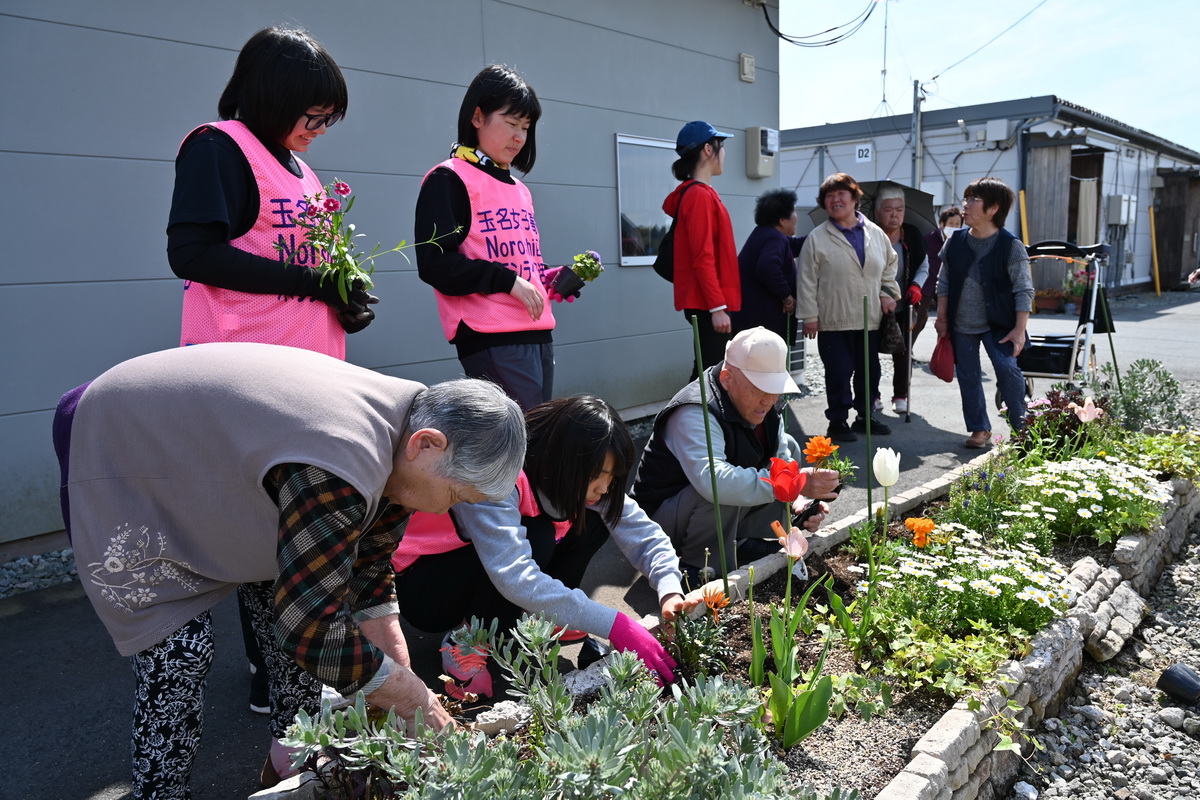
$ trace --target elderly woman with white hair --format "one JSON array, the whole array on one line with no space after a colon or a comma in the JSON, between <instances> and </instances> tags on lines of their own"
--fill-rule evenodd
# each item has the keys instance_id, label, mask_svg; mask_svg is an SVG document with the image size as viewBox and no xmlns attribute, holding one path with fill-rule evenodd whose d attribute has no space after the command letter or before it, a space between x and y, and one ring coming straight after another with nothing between
<instances>
[{"instance_id":1,"label":"elderly woman with white hair","mask_svg":"<svg viewBox=\"0 0 1200 800\"><path fill-rule=\"evenodd\" d=\"M372 705L394 709L411 723L419 708L426 724L440 728L454 723L424 683L412 672L400 624L390 558L413 511L445 513L451 505L508 497L522 465L526 436L521 409L496 386L479 380L452 381L428 388L298 348L245 343L213 343L149 354L125 362L64 396L54 419L54 439L62 470L62 506L84 589L121 654L130 657L136 680L132 745L134 798L185 797L202 729L204 683L213 659L212 607L235 591L246 602L268 671L273 742L261 778L269 786L293 770L280 740L298 711L319 713L321 683L349 696L361 690Z\"/></svg>"}]
</instances>

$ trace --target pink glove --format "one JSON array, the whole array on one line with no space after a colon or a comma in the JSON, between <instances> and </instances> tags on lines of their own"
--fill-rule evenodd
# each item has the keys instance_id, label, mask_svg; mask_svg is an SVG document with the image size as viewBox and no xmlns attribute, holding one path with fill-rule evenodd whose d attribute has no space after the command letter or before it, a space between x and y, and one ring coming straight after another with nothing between
<instances>
[{"instance_id":1,"label":"pink glove","mask_svg":"<svg viewBox=\"0 0 1200 800\"><path fill-rule=\"evenodd\" d=\"M616 650L633 652L641 659L660 684L674 682L674 670L677 666L658 641L640 624L625 614L618 612L608 638Z\"/></svg>"},{"instance_id":2,"label":"pink glove","mask_svg":"<svg viewBox=\"0 0 1200 800\"><path fill-rule=\"evenodd\" d=\"M542 274L543 285L546 290L548 298L555 302L565 302L569 303L573 302L575 298L579 296L577 292L565 298L555 290L554 285L557 277L561 270L567 267L560 266L545 270Z\"/></svg>"},{"instance_id":3,"label":"pink glove","mask_svg":"<svg viewBox=\"0 0 1200 800\"><path fill-rule=\"evenodd\" d=\"M915 306L921 303L923 296L922 292L919 286L912 284L906 292L906 298L910 304Z\"/></svg>"}]
</instances>

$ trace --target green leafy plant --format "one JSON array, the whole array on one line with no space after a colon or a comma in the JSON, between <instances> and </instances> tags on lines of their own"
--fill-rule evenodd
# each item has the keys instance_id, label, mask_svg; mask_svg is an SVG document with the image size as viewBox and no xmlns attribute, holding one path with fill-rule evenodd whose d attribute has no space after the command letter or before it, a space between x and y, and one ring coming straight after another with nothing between
<instances>
[{"instance_id":1,"label":"green leafy plant","mask_svg":"<svg viewBox=\"0 0 1200 800\"><path fill-rule=\"evenodd\" d=\"M1015 682L1003 676L997 683L998 694L995 699L984 700L975 695L967 700L967 708L975 713L986 708L988 715L981 720L981 724L996 731L999 739L993 750L1014 752L1020 757L1023 743L1031 743L1037 750L1044 750L1044 746L1038 738L1026 733L1019 716L1025 707L1010 699L1010 690Z\"/></svg>"},{"instance_id":2,"label":"green leafy plant","mask_svg":"<svg viewBox=\"0 0 1200 800\"><path fill-rule=\"evenodd\" d=\"M705 612L695 619L685 614L677 615L674 620L660 627L657 637L676 662L679 674L688 678L703 675L713 675L725 672L735 656L719 612L730 604L724 592L715 587L710 587L703 594Z\"/></svg>"},{"instance_id":3,"label":"green leafy plant","mask_svg":"<svg viewBox=\"0 0 1200 800\"><path fill-rule=\"evenodd\" d=\"M769 685L770 691L767 702L776 733L784 748L790 748L809 736L828 718L832 687L831 677L820 675L829 647L828 638L815 667L807 678L805 688L797 692L796 685L804 676L797 666L796 631L802 620L807 614L806 607L812 593L820 582L813 582L794 608L791 602L792 569L796 559L788 555L785 595L782 604L772 604L769 625L775 670L764 672L766 652L760 621L754 611L752 574L749 600L751 620L752 654L750 677L753 686Z\"/></svg>"},{"instance_id":4,"label":"green leafy plant","mask_svg":"<svg viewBox=\"0 0 1200 800\"><path fill-rule=\"evenodd\" d=\"M319 774L330 800L405 798L420 799L491 800L499 797L610 798L619 796L631 800L694 797L730 798L734 800L855 800L859 794L838 788L827 794L805 786L794 788L756 723L762 709L757 689L716 676L675 683L666 702L635 654L624 652L612 655L607 662L608 683L584 712L569 706L547 725L539 741L504 737L488 740L482 733L463 730L436 733L420 725L408 732L394 714L370 714L360 692L353 707L332 712L326 704L318 718L300 714L284 741L310 763L327 759ZM514 632L506 667L515 682L529 688L544 682L563 682L557 671L544 671L542 659L520 656L534 642L554 648L538 620L525 619Z\"/></svg>"},{"instance_id":5,"label":"green leafy plant","mask_svg":"<svg viewBox=\"0 0 1200 800\"><path fill-rule=\"evenodd\" d=\"M951 635L913 617L897 616L893 622L893 634L888 643L890 651L882 666L883 673L899 685L911 689L926 687L952 698L973 697L983 692L985 686L995 679L997 669L1008 659L1024 655L1030 639L1027 633L1013 627L998 626L981 620L968 622L968 633Z\"/></svg>"},{"instance_id":6,"label":"green leafy plant","mask_svg":"<svg viewBox=\"0 0 1200 800\"><path fill-rule=\"evenodd\" d=\"M1123 461L1154 473L1160 478L1179 477L1195 482L1200 481L1200 431L1182 429L1168 433L1146 434L1135 436L1114 445L1114 454ZM1102 452L1100 456L1108 455Z\"/></svg>"},{"instance_id":7,"label":"green leafy plant","mask_svg":"<svg viewBox=\"0 0 1200 800\"><path fill-rule=\"evenodd\" d=\"M518 622L502 645L494 644L492 650L497 663L510 677L509 693L518 698L523 698L532 710L535 745L540 744L542 736L555 731L572 706L572 699L558 672L557 663L561 645L553 623L541 617L525 614Z\"/></svg>"},{"instance_id":8,"label":"green leafy plant","mask_svg":"<svg viewBox=\"0 0 1200 800\"><path fill-rule=\"evenodd\" d=\"M1164 431L1175 430L1189 423L1178 403L1182 390L1178 381L1159 361L1151 359L1139 359L1129 366L1119 381L1115 381L1115 368L1106 363L1102 369L1109 387L1116 387L1119 382L1120 389L1111 391L1108 397L1109 404L1125 428L1132 431Z\"/></svg>"},{"instance_id":9,"label":"green leafy plant","mask_svg":"<svg viewBox=\"0 0 1200 800\"><path fill-rule=\"evenodd\" d=\"M599 276L604 270L599 252L591 250L573 256L573 263L569 267L578 277L586 282L590 282Z\"/></svg>"},{"instance_id":10,"label":"green leafy plant","mask_svg":"<svg viewBox=\"0 0 1200 800\"><path fill-rule=\"evenodd\" d=\"M1170 489L1159 482L1152 472L1124 463L1114 456L1106 455L1099 458L1077 458L1059 462L1049 462L1032 468L1018 481L1030 491L1030 503L1039 502L1039 509L1054 532L1065 537L1091 536L1103 544L1128 531L1142 530L1155 521L1171 496Z\"/></svg>"},{"instance_id":11,"label":"green leafy plant","mask_svg":"<svg viewBox=\"0 0 1200 800\"><path fill-rule=\"evenodd\" d=\"M1042 397L1028 404L1024 430L1016 433L1008 440L1007 447L1013 450L1022 463L1033 464L1065 459L1077 455L1093 456L1098 450L1111 447L1111 441L1119 437L1109 398L1103 396L1098 399L1087 397L1077 388L1053 387Z\"/></svg>"},{"instance_id":12,"label":"green leafy plant","mask_svg":"<svg viewBox=\"0 0 1200 800\"><path fill-rule=\"evenodd\" d=\"M888 683L866 675L854 674L844 674L833 678L833 696L830 706L830 714L836 718L841 718L849 710L856 712L866 721L886 711L892 704L892 690Z\"/></svg>"}]
</instances>

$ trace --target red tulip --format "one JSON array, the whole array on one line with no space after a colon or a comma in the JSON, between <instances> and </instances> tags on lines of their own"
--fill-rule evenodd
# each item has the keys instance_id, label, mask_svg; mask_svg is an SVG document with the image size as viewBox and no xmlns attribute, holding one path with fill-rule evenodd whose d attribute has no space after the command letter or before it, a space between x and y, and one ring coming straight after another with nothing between
<instances>
[{"instance_id":1,"label":"red tulip","mask_svg":"<svg viewBox=\"0 0 1200 800\"><path fill-rule=\"evenodd\" d=\"M791 503L798 499L806 483L807 475L800 472L800 468L798 462L771 457L770 478L760 478L773 486L775 499L783 502Z\"/></svg>"}]
</instances>

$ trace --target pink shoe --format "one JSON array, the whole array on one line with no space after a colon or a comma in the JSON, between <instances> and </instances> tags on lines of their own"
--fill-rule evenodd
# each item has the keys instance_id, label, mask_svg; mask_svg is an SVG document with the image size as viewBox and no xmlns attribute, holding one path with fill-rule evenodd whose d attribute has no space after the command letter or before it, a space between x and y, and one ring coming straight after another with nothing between
<instances>
[{"instance_id":1,"label":"pink shoe","mask_svg":"<svg viewBox=\"0 0 1200 800\"><path fill-rule=\"evenodd\" d=\"M562 633L558 640L563 644L567 644L581 641L589 637L588 632L571 629L565 629L556 625L553 632L556 634Z\"/></svg>"},{"instance_id":2,"label":"pink shoe","mask_svg":"<svg viewBox=\"0 0 1200 800\"><path fill-rule=\"evenodd\" d=\"M451 644L447 637L441 649L443 669L445 673L442 677L445 682L444 692L457 700L470 700L468 694L478 697L491 697L493 693L492 678L487 668L489 650L486 644L473 647L467 647Z\"/></svg>"}]
</instances>

